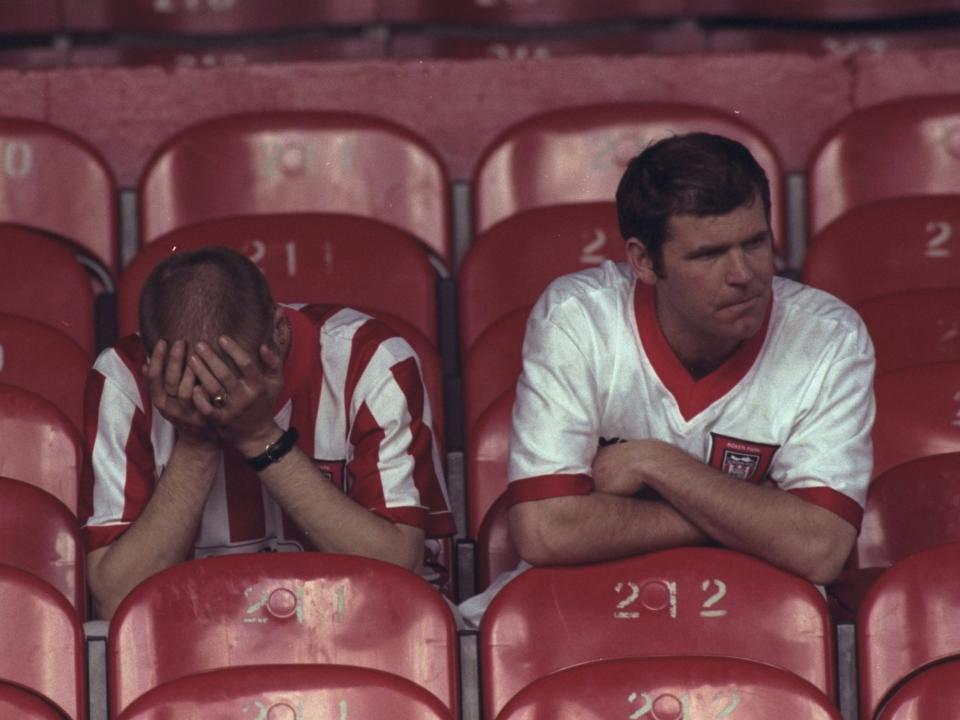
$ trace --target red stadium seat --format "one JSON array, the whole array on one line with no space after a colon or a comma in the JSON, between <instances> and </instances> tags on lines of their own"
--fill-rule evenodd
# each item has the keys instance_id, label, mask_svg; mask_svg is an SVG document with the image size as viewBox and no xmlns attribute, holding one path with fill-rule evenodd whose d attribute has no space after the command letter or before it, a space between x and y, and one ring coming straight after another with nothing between
<instances>
[{"instance_id":1,"label":"red stadium seat","mask_svg":"<svg viewBox=\"0 0 960 720\"><path fill-rule=\"evenodd\" d=\"M459 275L461 341L465 349L470 348L479 335L497 319L518 308L532 306L550 282L561 275L597 265L607 259L619 261L625 258L624 242L620 236L615 205L609 201L554 206L529 210L503 220L478 236L464 258Z\"/></svg>"},{"instance_id":2,"label":"red stadium seat","mask_svg":"<svg viewBox=\"0 0 960 720\"><path fill-rule=\"evenodd\" d=\"M960 361L960 284L954 288L908 291L872 298L856 305L856 309L866 324L875 348L878 373L907 366L946 361Z\"/></svg>"},{"instance_id":3,"label":"red stadium seat","mask_svg":"<svg viewBox=\"0 0 960 720\"><path fill-rule=\"evenodd\" d=\"M36 693L16 685L0 681L0 717L9 718L17 718L17 720L68 720L66 716L52 704L40 695Z\"/></svg>"},{"instance_id":4,"label":"red stadium seat","mask_svg":"<svg viewBox=\"0 0 960 720\"><path fill-rule=\"evenodd\" d=\"M960 522L957 511L960 506L960 452L923 457L898 465L875 477L870 486L861 529L856 548L857 565L862 568L887 567L911 554L930 547L960 541Z\"/></svg>"},{"instance_id":5,"label":"red stadium seat","mask_svg":"<svg viewBox=\"0 0 960 720\"><path fill-rule=\"evenodd\" d=\"M83 468L84 446L79 432L65 415L52 404L38 395L22 388L0 383L0 475L25 482L47 491L70 509L75 514L77 510L80 475Z\"/></svg>"},{"instance_id":6,"label":"red stadium seat","mask_svg":"<svg viewBox=\"0 0 960 720\"><path fill-rule=\"evenodd\" d=\"M897 689L884 705L875 720L954 720L960 703L960 659L951 659L924 669L913 676Z\"/></svg>"},{"instance_id":7,"label":"red stadium seat","mask_svg":"<svg viewBox=\"0 0 960 720\"><path fill-rule=\"evenodd\" d=\"M687 7L689 13L702 16L784 20L831 21L872 21L955 11L960 10L960 3L955 0L911 0L907 3L900 0L815 0L799 3L792 0L690 0Z\"/></svg>"},{"instance_id":8,"label":"red stadium seat","mask_svg":"<svg viewBox=\"0 0 960 720\"><path fill-rule=\"evenodd\" d=\"M84 569L84 557L78 521L73 512L53 495L31 484L0 476L0 563L22 569L39 577L60 591L72 604L80 618L85 618L87 593Z\"/></svg>"},{"instance_id":9,"label":"red stadium seat","mask_svg":"<svg viewBox=\"0 0 960 720\"><path fill-rule=\"evenodd\" d=\"M22 119L0 118L0 222L32 227L72 241L114 273L118 267L117 204L113 177L105 162L94 148L81 139L61 129L42 122Z\"/></svg>"},{"instance_id":10,"label":"red stadium seat","mask_svg":"<svg viewBox=\"0 0 960 720\"><path fill-rule=\"evenodd\" d=\"M140 180L141 240L145 244L172 230L195 222L244 214L262 214L288 212L333 212L375 218L412 234L447 263L451 260L449 193L446 172L437 154L421 139L405 128L372 116L307 111L250 113L220 117L184 129L161 147L151 159Z\"/></svg>"},{"instance_id":11,"label":"red stadium seat","mask_svg":"<svg viewBox=\"0 0 960 720\"><path fill-rule=\"evenodd\" d=\"M486 512L477 534L477 552L476 556L477 578L477 591L484 591L501 573L513 570L517 567L521 559L510 535L508 517L508 507L505 494L501 494Z\"/></svg>"},{"instance_id":12,"label":"red stadium seat","mask_svg":"<svg viewBox=\"0 0 960 720\"><path fill-rule=\"evenodd\" d=\"M284 29L300 29L320 25L358 25L372 22L375 18L376 0L288 0L275 4L265 4L258 0L63 0L65 24L68 30L75 32L154 32L177 33L231 34L278 31Z\"/></svg>"},{"instance_id":13,"label":"red stadium seat","mask_svg":"<svg viewBox=\"0 0 960 720\"><path fill-rule=\"evenodd\" d=\"M58 0L4 0L2 11L0 15L0 34L52 33L59 29L59 13Z\"/></svg>"},{"instance_id":14,"label":"red stadium seat","mask_svg":"<svg viewBox=\"0 0 960 720\"><path fill-rule=\"evenodd\" d=\"M844 25L837 23L820 28L802 29L792 24L784 26L760 24L747 26L723 27L709 32L706 40L707 50L714 52L756 53L761 52L792 52L817 56L826 55L845 57L856 55L878 55L895 51L915 51L957 46L960 41L960 32L955 26L906 28L902 26L877 26L864 29L856 25ZM856 2L867 8L870 3ZM798 8L808 6L790 3Z\"/></svg>"},{"instance_id":15,"label":"red stadium seat","mask_svg":"<svg viewBox=\"0 0 960 720\"><path fill-rule=\"evenodd\" d=\"M812 239L803 263L803 281L830 292L853 305L867 299L904 290L955 287L960 270L960 194L937 196L910 196L881 201L853 208L821 230Z\"/></svg>"},{"instance_id":16,"label":"red stadium seat","mask_svg":"<svg viewBox=\"0 0 960 720\"><path fill-rule=\"evenodd\" d=\"M95 312L93 290L87 273L67 246L43 234L20 227L0 225L0 257L4 258L0 266L0 312L28 317L54 327L70 337L88 353L95 353Z\"/></svg>"},{"instance_id":17,"label":"red stadium seat","mask_svg":"<svg viewBox=\"0 0 960 720\"><path fill-rule=\"evenodd\" d=\"M81 622L75 610L60 592L36 576L18 568L0 565L0 648L0 681L20 686L46 699L71 720L85 720L87 716L85 656Z\"/></svg>"},{"instance_id":18,"label":"red stadium seat","mask_svg":"<svg viewBox=\"0 0 960 720\"><path fill-rule=\"evenodd\" d=\"M893 370L877 377L874 384L877 406L877 413L873 431L874 457L873 476L878 476L892 467L917 458L944 453L960 451L960 362L945 362Z\"/></svg>"},{"instance_id":19,"label":"red stadium seat","mask_svg":"<svg viewBox=\"0 0 960 720\"><path fill-rule=\"evenodd\" d=\"M452 2L448 0L390 0L381 4L381 19L391 22L441 22L465 24L478 23L490 23L503 25L520 24L570 24L618 19L627 19L639 16L665 16L681 14L685 6L685 0L596 0L586 3L575 0L473 0Z\"/></svg>"},{"instance_id":20,"label":"red stadium seat","mask_svg":"<svg viewBox=\"0 0 960 720\"><path fill-rule=\"evenodd\" d=\"M638 657L594 661L561 670L536 680L516 694L498 715L496 720L538 720L542 718L575 718L579 720L606 720L610 718L716 718L737 717L788 720L842 720L839 711L822 692L794 674L765 664L733 658L682 656L653 658Z\"/></svg>"},{"instance_id":21,"label":"red stadium seat","mask_svg":"<svg viewBox=\"0 0 960 720\"><path fill-rule=\"evenodd\" d=\"M960 95L909 97L862 108L853 112L824 134L808 163L807 182L808 186L809 232L814 235L851 208L880 200L909 195L960 193ZM890 157L898 158L891 164Z\"/></svg>"},{"instance_id":22,"label":"red stadium seat","mask_svg":"<svg viewBox=\"0 0 960 720\"><path fill-rule=\"evenodd\" d=\"M833 631L826 602L813 585L750 556L713 548L682 548L633 557L625 560L572 567L532 568L513 579L498 593L487 610L480 627L481 688L485 719L492 720L515 694L534 680L575 664L599 659L676 655L733 656L770 664L795 673L835 699Z\"/></svg>"},{"instance_id":23,"label":"red stadium seat","mask_svg":"<svg viewBox=\"0 0 960 720\"><path fill-rule=\"evenodd\" d=\"M960 613L960 544L955 543L924 550L900 561L881 575L870 588L857 614L857 649L859 674L859 705L862 718L873 718L887 697L897 684L924 666L960 654L960 623L954 622Z\"/></svg>"},{"instance_id":24,"label":"red stadium seat","mask_svg":"<svg viewBox=\"0 0 960 720\"><path fill-rule=\"evenodd\" d=\"M466 454L466 476L468 537L476 537L483 519L490 507L507 487L508 447L512 424L512 410L516 391L509 389L492 402L471 427Z\"/></svg>"},{"instance_id":25,"label":"red stadium seat","mask_svg":"<svg viewBox=\"0 0 960 720\"><path fill-rule=\"evenodd\" d=\"M743 143L766 171L771 186L772 208L771 220L777 255L788 258L784 220L783 170L773 146L758 130L737 117L707 107L668 103L627 104L623 103L565 108L530 118L509 128L487 148L474 173L475 226L479 234L499 221L523 210L555 204L589 202L612 202L627 162L650 143L672 134L697 130L723 134Z\"/></svg>"},{"instance_id":26,"label":"red stadium seat","mask_svg":"<svg viewBox=\"0 0 960 720\"><path fill-rule=\"evenodd\" d=\"M69 417L78 429L83 428L83 397L85 381L92 362L91 356L68 336L53 328L37 321L15 315L0 313L0 382L22 387L36 393L56 406Z\"/></svg>"},{"instance_id":27,"label":"red stadium seat","mask_svg":"<svg viewBox=\"0 0 960 720\"><path fill-rule=\"evenodd\" d=\"M425 689L402 677L368 668L319 664L315 665L258 665L223 669L191 675L165 683L143 695L122 712L116 720L210 720L247 717L278 718L374 718L387 716L397 720L453 720L450 711L434 696Z\"/></svg>"},{"instance_id":28,"label":"red stadium seat","mask_svg":"<svg viewBox=\"0 0 960 720\"><path fill-rule=\"evenodd\" d=\"M457 638L453 614L439 592L420 577L393 565L360 557L313 553L280 553L224 556L186 562L156 574L134 589L122 602L111 622L108 651L110 705L113 717L146 691L176 679L217 668L257 664L303 664L326 663L367 667L399 675L424 687L451 709L458 706Z\"/></svg>"},{"instance_id":29,"label":"red stadium seat","mask_svg":"<svg viewBox=\"0 0 960 720\"><path fill-rule=\"evenodd\" d=\"M529 309L524 307L504 315L485 330L472 345L464 360L463 378L464 384L465 419L468 434L479 417L498 396L514 388L522 368L522 346Z\"/></svg>"},{"instance_id":30,"label":"red stadium seat","mask_svg":"<svg viewBox=\"0 0 960 720\"><path fill-rule=\"evenodd\" d=\"M437 343L437 275L422 247L407 233L368 218L323 214L289 214L240 216L208 221L177 230L141 248L121 276L118 291L118 323L121 336L137 330L137 309L141 290L151 270L173 252L209 245L222 245L243 253L259 264L269 282L276 301L286 302L345 304L389 313L412 325L433 342Z\"/></svg>"}]
</instances>

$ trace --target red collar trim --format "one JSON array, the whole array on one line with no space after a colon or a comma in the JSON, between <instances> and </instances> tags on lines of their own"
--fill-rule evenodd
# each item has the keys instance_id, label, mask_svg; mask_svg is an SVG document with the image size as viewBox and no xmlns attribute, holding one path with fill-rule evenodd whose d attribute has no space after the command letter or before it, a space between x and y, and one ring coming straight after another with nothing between
<instances>
[{"instance_id":1,"label":"red collar trim","mask_svg":"<svg viewBox=\"0 0 960 720\"><path fill-rule=\"evenodd\" d=\"M743 378L753 365L765 341L770 321L772 306L772 294L762 327L754 336L745 341L725 363L708 375L698 380L694 379L676 356L666 339L657 320L654 288L638 281L635 286L634 306L639 336L643 349L661 382L673 396L684 419L689 421L712 404L724 396Z\"/></svg>"},{"instance_id":2,"label":"red collar trim","mask_svg":"<svg viewBox=\"0 0 960 720\"><path fill-rule=\"evenodd\" d=\"M284 374L284 385L274 407L274 413L279 412L301 386L310 378L312 369L319 366L319 330L308 317L291 308L284 308L284 314L290 325L290 347L283 370Z\"/></svg>"}]
</instances>

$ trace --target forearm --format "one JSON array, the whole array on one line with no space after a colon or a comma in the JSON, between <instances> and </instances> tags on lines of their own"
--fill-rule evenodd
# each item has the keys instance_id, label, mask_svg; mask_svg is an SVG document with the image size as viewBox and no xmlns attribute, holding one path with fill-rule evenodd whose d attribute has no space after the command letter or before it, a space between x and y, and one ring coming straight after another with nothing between
<instances>
[{"instance_id":1,"label":"forearm","mask_svg":"<svg viewBox=\"0 0 960 720\"><path fill-rule=\"evenodd\" d=\"M733 478L678 451L676 457L647 476L647 484L698 527L725 547L756 555L782 568L820 584L830 582L842 568L856 538L856 529L837 515L774 487L754 484Z\"/></svg>"},{"instance_id":2,"label":"forearm","mask_svg":"<svg viewBox=\"0 0 960 720\"><path fill-rule=\"evenodd\" d=\"M207 497L214 478L219 460L219 451L215 446L193 445L178 441L149 501L136 521L112 545L91 552L88 558L88 577L98 614L102 619L109 619L120 602L132 588L151 575L186 559L191 553Z\"/></svg>"},{"instance_id":3,"label":"forearm","mask_svg":"<svg viewBox=\"0 0 960 720\"><path fill-rule=\"evenodd\" d=\"M677 546L705 544L711 539L680 513L662 501L641 499L598 492L520 503L510 509L510 527L512 536L521 556L533 565L573 564L603 561Z\"/></svg>"},{"instance_id":4,"label":"forearm","mask_svg":"<svg viewBox=\"0 0 960 720\"><path fill-rule=\"evenodd\" d=\"M295 447L288 454L262 471L260 477L271 494L317 549L326 552L353 554L390 562L418 572L422 564L423 554L423 532L411 526L395 524L371 512L354 501L333 485L321 474L306 455Z\"/></svg>"}]
</instances>

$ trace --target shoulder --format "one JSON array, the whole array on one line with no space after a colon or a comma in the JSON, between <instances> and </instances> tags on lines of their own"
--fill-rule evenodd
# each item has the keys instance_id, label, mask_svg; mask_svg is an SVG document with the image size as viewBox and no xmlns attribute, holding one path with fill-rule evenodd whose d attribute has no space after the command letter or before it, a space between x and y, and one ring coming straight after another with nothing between
<instances>
[{"instance_id":1,"label":"shoulder","mask_svg":"<svg viewBox=\"0 0 960 720\"><path fill-rule=\"evenodd\" d=\"M635 281L632 271L625 263L615 263L611 261L605 261L597 266L559 277L550 283L535 305L532 316L555 320L566 315L583 313L592 315L596 310L606 315L614 308L620 306L631 296Z\"/></svg>"},{"instance_id":2,"label":"shoulder","mask_svg":"<svg viewBox=\"0 0 960 720\"><path fill-rule=\"evenodd\" d=\"M334 355L354 358L379 354L385 354L397 360L404 359L415 354L409 342L387 322L355 308L336 305L307 305L296 308L310 320L317 329L321 348L325 358Z\"/></svg>"},{"instance_id":3,"label":"shoulder","mask_svg":"<svg viewBox=\"0 0 960 720\"><path fill-rule=\"evenodd\" d=\"M872 345L864 322L853 308L830 293L789 279L777 277L774 281L774 323L781 333L787 333L801 340L813 342L820 338L829 339L831 344L852 345L862 353L872 353Z\"/></svg>"}]
</instances>

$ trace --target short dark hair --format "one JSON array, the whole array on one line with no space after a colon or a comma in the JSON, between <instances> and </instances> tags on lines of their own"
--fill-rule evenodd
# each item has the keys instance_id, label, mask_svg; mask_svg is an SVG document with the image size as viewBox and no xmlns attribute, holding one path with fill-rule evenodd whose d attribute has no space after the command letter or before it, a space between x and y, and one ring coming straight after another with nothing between
<instances>
[{"instance_id":1,"label":"short dark hair","mask_svg":"<svg viewBox=\"0 0 960 720\"><path fill-rule=\"evenodd\" d=\"M665 138L649 146L630 161L617 189L616 198L620 230L624 240L634 237L644 244L658 274L662 274L662 247L667 238L669 219L676 215L689 215L701 217L726 214L742 206L752 204L759 194L769 224L771 204L769 182L764 171L744 145L727 137L703 132L696 132Z\"/></svg>"},{"instance_id":2,"label":"short dark hair","mask_svg":"<svg viewBox=\"0 0 960 720\"><path fill-rule=\"evenodd\" d=\"M149 353L161 338L172 342L181 338L192 343L203 339L217 349L216 339L222 335L230 336L247 349L258 348L261 343L271 344L273 302L266 279L254 263L239 253L225 247L209 246L187 251L176 252L155 267L148 277L141 292L139 311L140 333Z\"/></svg>"}]
</instances>

